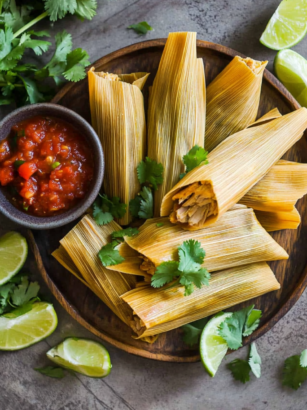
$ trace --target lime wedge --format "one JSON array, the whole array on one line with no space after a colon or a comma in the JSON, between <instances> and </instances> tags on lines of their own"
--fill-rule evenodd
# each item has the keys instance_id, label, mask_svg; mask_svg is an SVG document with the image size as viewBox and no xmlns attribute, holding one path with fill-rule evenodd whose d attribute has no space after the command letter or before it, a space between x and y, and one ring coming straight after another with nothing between
<instances>
[{"instance_id":1,"label":"lime wedge","mask_svg":"<svg viewBox=\"0 0 307 410\"><path fill-rule=\"evenodd\" d=\"M298 101L302 106L307 106L307 97L306 93L307 83L307 60L297 53L291 50L283 50L278 52L275 58L274 62L274 66L275 72L278 78L282 83L288 90Z\"/></svg>"},{"instance_id":2,"label":"lime wedge","mask_svg":"<svg viewBox=\"0 0 307 410\"><path fill-rule=\"evenodd\" d=\"M21 269L24 264L27 257L28 252L28 248L26 240L22 235L16 232L8 232L0 238L0 285L4 284L11 278Z\"/></svg>"},{"instance_id":3,"label":"lime wedge","mask_svg":"<svg viewBox=\"0 0 307 410\"><path fill-rule=\"evenodd\" d=\"M90 377L100 378L107 376L110 372L112 367L109 354L105 347L99 343L87 339L67 338L61 343L47 352L47 357L58 365Z\"/></svg>"},{"instance_id":4,"label":"lime wedge","mask_svg":"<svg viewBox=\"0 0 307 410\"><path fill-rule=\"evenodd\" d=\"M306 0L283 0L271 18L267 26L260 39L260 42L264 45L274 50L280 50L294 46L305 36L307 29L307 4Z\"/></svg>"},{"instance_id":5,"label":"lime wedge","mask_svg":"<svg viewBox=\"0 0 307 410\"><path fill-rule=\"evenodd\" d=\"M0 317L0 350L18 350L29 346L49 336L55 329L58 322L56 313L52 305L44 302L39 302L34 304L33 305L32 310L16 318L12 318Z\"/></svg>"},{"instance_id":6,"label":"lime wedge","mask_svg":"<svg viewBox=\"0 0 307 410\"><path fill-rule=\"evenodd\" d=\"M203 330L201 335L200 342L200 354L202 362L205 368L211 377L214 377L219 366L222 360L227 353L228 347L226 342L218 333L218 328L221 323L228 317L232 315L231 311L226 313L221 312L213 317L206 325Z\"/></svg>"}]
</instances>

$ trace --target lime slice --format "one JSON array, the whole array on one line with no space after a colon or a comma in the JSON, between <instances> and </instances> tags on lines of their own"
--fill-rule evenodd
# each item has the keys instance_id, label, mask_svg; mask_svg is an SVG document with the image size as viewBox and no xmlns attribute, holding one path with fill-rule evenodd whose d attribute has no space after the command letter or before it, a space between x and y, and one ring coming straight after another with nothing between
<instances>
[{"instance_id":1,"label":"lime slice","mask_svg":"<svg viewBox=\"0 0 307 410\"><path fill-rule=\"evenodd\" d=\"M47 357L58 365L90 377L100 378L107 376L110 372L112 367L109 354L105 347L99 343L86 339L68 338L61 343L47 352Z\"/></svg>"},{"instance_id":2,"label":"lime slice","mask_svg":"<svg viewBox=\"0 0 307 410\"><path fill-rule=\"evenodd\" d=\"M200 342L200 354L202 362L205 368L211 377L214 377L219 366L222 360L227 353L228 347L226 342L218 333L218 328L221 323L228 317L232 315L231 311L226 313L221 312L213 317L206 325L203 330L201 335Z\"/></svg>"},{"instance_id":3,"label":"lime slice","mask_svg":"<svg viewBox=\"0 0 307 410\"><path fill-rule=\"evenodd\" d=\"M288 90L298 101L302 106L306 106L307 101L306 97L307 77L307 60L297 53L291 50L283 50L278 52L275 58L274 62L274 66L275 72L278 78L282 83Z\"/></svg>"},{"instance_id":4,"label":"lime slice","mask_svg":"<svg viewBox=\"0 0 307 410\"><path fill-rule=\"evenodd\" d=\"M28 252L28 248L26 240L23 236L16 232L9 232L0 238L0 285L4 284L10 279L21 269L24 264L27 257Z\"/></svg>"},{"instance_id":5,"label":"lime slice","mask_svg":"<svg viewBox=\"0 0 307 410\"><path fill-rule=\"evenodd\" d=\"M29 346L49 336L55 329L58 322L56 313L52 305L44 302L39 302L34 304L33 305L32 310L16 318L12 318L0 317L0 350L18 350Z\"/></svg>"},{"instance_id":6,"label":"lime slice","mask_svg":"<svg viewBox=\"0 0 307 410\"><path fill-rule=\"evenodd\" d=\"M305 36L307 29L307 4L306 0L283 0L271 18L267 26L260 39L260 42L264 45L274 50L280 50L294 46Z\"/></svg>"}]
</instances>

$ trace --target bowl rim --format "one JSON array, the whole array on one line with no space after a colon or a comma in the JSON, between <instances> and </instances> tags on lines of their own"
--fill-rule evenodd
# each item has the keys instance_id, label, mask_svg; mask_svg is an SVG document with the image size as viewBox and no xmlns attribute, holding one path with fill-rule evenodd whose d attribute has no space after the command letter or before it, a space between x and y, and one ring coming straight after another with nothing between
<instances>
[{"instance_id":1,"label":"bowl rim","mask_svg":"<svg viewBox=\"0 0 307 410\"><path fill-rule=\"evenodd\" d=\"M76 123L82 126L95 150L95 155L94 159L95 165L95 178L93 184L87 192L85 197L80 200L75 206L60 214L53 216L43 217L27 214L14 206L5 196L2 191L2 187L0 187L0 194L3 204L0 200L0 213L12 221L27 228L43 230L56 228L67 224L73 221L82 215L92 205L100 190L104 176L105 165L103 149L97 134L90 124L81 116L72 110L58 104L45 102L43 103L37 103L21 107L14 110L3 118L0 122L0 129L17 117L22 113L28 113L27 118L41 114L34 111L39 110L51 109L50 116L59 117L70 124L69 120L73 120L71 125L76 128ZM15 207L14 215L9 212L9 207ZM6 138L0 137L0 141ZM8 204L7 208L4 204Z\"/></svg>"}]
</instances>

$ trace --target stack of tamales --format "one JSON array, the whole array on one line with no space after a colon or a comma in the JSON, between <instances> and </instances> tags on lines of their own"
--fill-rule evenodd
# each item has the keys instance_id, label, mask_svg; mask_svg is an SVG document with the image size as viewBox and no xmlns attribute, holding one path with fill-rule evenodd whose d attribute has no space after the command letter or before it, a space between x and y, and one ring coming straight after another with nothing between
<instances>
[{"instance_id":1,"label":"stack of tamales","mask_svg":"<svg viewBox=\"0 0 307 410\"><path fill-rule=\"evenodd\" d=\"M146 220L135 236L127 236L115 248L124 261L105 267L97 255L101 247L109 243L113 232L118 231L131 220L129 209L121 220L100 227L88 214L60 241L60 246L53 254L58 261L87 286L125 323L132 328L135 337L152 343L159 334L280 288L278 281L266 261L287 260L288 254L267 232L282 229L296 229L301 220L295 202L307 193L307 164L282 160L282 156L300 139L307 126L307 110L303 108L282 116L276 108L257 119L263 75L266 63L236 56L211 83L206 92L203 62L196 54L196 33L171 33L166 43L155 79L150 91L147 134L147 156L164 166L164 180L154 196L154 218ZM92 122L101 140L106 159L105 193L118 196L127 204L140 190L135 167L145 157L146 129L142 89L149 74L139 73L127 75L100 73L90 70L89 85ZM202 265L211 273L210 285L194 289L194 293L184 296L184 287L177 284L156 289L151 286L151 279L162 262L178 261L178 247L188 240L198 241L206 256ZM208 163L203 163L189 172L179 181L179 174L184 171L182 158L195 144L208 150Z\"/></svg>"}]
</instances>

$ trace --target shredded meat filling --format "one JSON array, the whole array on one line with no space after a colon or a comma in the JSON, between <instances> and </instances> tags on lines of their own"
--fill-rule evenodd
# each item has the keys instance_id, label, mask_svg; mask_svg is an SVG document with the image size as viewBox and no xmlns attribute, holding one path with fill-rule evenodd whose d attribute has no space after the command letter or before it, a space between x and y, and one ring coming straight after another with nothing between
<instances>
[{"instance_id":1,"label":"shredded meat filling","mask_svg":"<svg viewBox=\"0 0 307 410\"><path fill-rule=\"evenodd\" d=\"M99 76L107 80L112 81L120 81L120 77L116 74L109 73L105 72L97 72L99 73L95 73Z\"/></svg>"},{"instance_id":2,"label":"shredded meat filling","mask_svg":"<svg viewBox=\"0 0 307 410\"><path fill-rule=\"evenodd\" d=\"M248 58L243 59L242 57L241 60L245 62L245 63L255 74L259 74L263 69L263 64L264 66L265 62L258 61L247 57Z\"/></svg>"},{"instance_id":3,"label":"shredded meat filling","mask_svg":"<svg viewBox=\"0 0 307 410\"><path fill-rule=\"evenodd\" d=\"M206 219L217 214L217 204L213 190L211 185L207 183L200 183L196 182L183 189L172 198L175 202L174 209L170 217L171 222L175 223L179 222L191 226L201 226L205 223Z\"/></svg>"},{"instance_id":4,"label":"shredded meat filling","mask_svg":"<svg viewBox=\"0 0 307 410\"><path fill-rule=\"evenodd\" d=\"M140 266L140 269L151 275L153 275L155 272L155 265L147 258L143 256L141 256L141 260L142 258L143 260Z\"/></svg>"},{"instance_id":5,"label":"shredded meat filling","mask_svg":"<svg viewBox=\"0 0 307 410\"><path fill-rule=\"evenodd\" d=\"M144 332L146 328L144 322L134 313L134 315L131 321L130 320L130 325L133 331L139 336Z\"/></svg>"}]
</instances>

